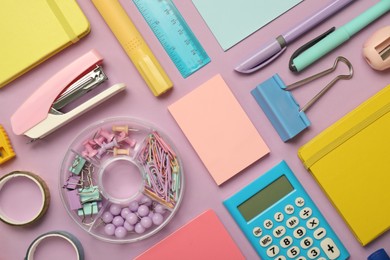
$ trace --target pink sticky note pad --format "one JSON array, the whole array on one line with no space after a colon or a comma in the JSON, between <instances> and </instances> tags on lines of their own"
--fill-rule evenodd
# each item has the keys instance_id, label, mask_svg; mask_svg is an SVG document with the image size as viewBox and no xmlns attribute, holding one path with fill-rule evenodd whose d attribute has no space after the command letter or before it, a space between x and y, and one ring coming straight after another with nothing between
<instances>
[{"instance_id":1,"label":"pink sticky note pad","mask_svg":"<svg viewBox=\"0 0 390 260\"><path fill-rule=\"evenodd\" d=\"M137 257L136 260L151 260L162 259L177 260L222 259L232 259L236 260L245 259L241 252L213 210L208 210L203 213L154 246Z\"/></svg>"},{"instance_id":2,"label":"pink sticky note pad","mask_svg":"<svg viewBox=\"0 0 390 260\"><path fill-rule=\"evenodd\" d=\"M258 132L221 76L218 74L191 92L168 107L170 112L192 145L217 184L221 184L260 158L269 153L269 149Z\"/></svg>"}]
</instances>

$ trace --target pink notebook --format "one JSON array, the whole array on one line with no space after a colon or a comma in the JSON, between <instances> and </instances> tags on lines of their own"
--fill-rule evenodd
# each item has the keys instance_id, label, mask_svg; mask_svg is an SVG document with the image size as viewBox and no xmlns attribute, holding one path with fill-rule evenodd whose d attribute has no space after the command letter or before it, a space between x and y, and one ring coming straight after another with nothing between
<instances>
[{"instance_id":1,"label":"pink notebook","mask_svg":"<svg viewBox=\"0 0 390 260\"><path fill-rule=\"evenodd\" d=\"M223 259L236 260L245 259L241 252L213 210L207 210L207 211L198 216L163 240L136 258L138 260L150 260L163 259L176 260Z\"/></svg>"}]
</instances>

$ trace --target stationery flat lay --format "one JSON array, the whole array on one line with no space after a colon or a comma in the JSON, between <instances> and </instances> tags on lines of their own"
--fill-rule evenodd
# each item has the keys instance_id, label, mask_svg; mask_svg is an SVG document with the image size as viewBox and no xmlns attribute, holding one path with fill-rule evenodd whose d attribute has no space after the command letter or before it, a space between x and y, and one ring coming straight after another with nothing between
<instances>
[{"instance_id":1,"label":"stationery flat lay","mask_svg":"<svg viewBox=\"0 0 390 260\"><path fill-rule=\"evenodd\" d=\"M0 260L25 259L85 260L130 259L248 259L389 260L390 246L390 0L310 0L260 1L148 0L53 0L21 1L5 0L0 11L0 142Z\"/></svg>"}]
</instances>

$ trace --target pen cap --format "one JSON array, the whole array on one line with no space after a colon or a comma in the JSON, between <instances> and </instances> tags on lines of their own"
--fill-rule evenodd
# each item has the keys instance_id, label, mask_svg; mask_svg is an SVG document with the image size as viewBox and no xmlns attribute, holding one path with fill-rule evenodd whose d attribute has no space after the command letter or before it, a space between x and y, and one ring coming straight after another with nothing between
<instances>
[{"instance_id":1,"label":"pen cap","mask_svg":"<svg viewBox=\"0 0 390 260\"><path fill-rule=\"evenodd\" d=\"M371 7L361 14L346 24L340 27L317 43L305 51L293 60L293 65L296 71L301 71L345 42L351 38L355 34L381 16L387 13L390 9L390 0L382 0L375 5Z\"/></svg>"},{"instance_id":2,"label":"pen cap","mask_svg":"<svg viewBox=\"0 0 390 260\"><path fill-rule=\"evenodd\" d=\"M159 63L135 26L123 8L117 0L92 0L92 1L119 42L155 96L158 96L170 89L173 85L171 81Z\"/></svg>"}]
</instances>

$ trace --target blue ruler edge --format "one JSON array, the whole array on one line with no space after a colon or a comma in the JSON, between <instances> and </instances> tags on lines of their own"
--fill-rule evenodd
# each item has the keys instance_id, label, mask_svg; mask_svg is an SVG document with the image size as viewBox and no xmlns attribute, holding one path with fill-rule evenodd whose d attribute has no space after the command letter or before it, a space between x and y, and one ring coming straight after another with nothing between
<instances>
[{"instance_id":1,"label":"blue ruler edge","mask_svg":"<svg viewBox=\"0 0 390 260\"><path fill-rule=\"evenodd\" d=\"M185 78L201 68L205 65L210 62L210 58L205 51L180 13L174 4L171 0L132 0L158 39L173 62L183 77Z\"/></svg>"}]
</instances>

